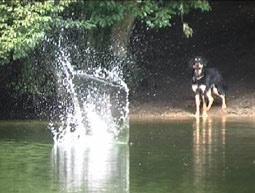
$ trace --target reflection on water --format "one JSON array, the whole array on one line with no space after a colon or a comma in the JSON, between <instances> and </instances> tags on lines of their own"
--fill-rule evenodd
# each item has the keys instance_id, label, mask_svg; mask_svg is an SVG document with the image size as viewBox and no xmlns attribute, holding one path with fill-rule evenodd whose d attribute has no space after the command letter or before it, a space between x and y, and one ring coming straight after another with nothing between
<instances>
[{"instance_id":1,"label":"reflection on water","mask_svg":"<svg viewBox=\"0 0 255 193\"><path fill-rule=\"evenodd\" d=\"M122 145L111 144L101 145L95 145L76 146L78 145L62 146L54 146L52 150L52 166L54 175L58 178L61 190L68 192L95 192L128 193L129 191L129 149L128 145L120 144Z\"/></svg>"},{"instance_id":2,"label":"reflection on water","mask_svg":"<svg viewBox=\"0 0 255 193\"><path fill-rule=\"evenodd\" d=\"M255 146L255 120L249 120L227 119L223 118L212 118L197 120L183 120L135 122L131 122L130 129L130 140L133 144L130 148L131 159L130 163L130 192L163 193L169 192L188 193L250 193L255 192L255 186L254 182L255 176L255 156L254 152Z\"/></svg>"},{"instance_id":3,"label":"reflection on water","mask_svg":"<svg viewBox=\"0 0 255 193\"><path fill-rule=\"evenodd\" d=\"M208 183L208 179L214 181L213 184L217 181L217 177L220 176L224 178L225 174L225 170L219 166L225 165L225 156L226 152L225 148L226 142L226 118L224 117L219 121L214 121L210 118L200 121L198 118L194 124L193 135L193 147L194 151L193 155L194 163L193 162L194 170L194 185L197 190L205 190L205 191L210 189L212 184Z\"/></svg>"},{"instance_id":4,"label":"reflection on water","mask_svg":"<svg viewBox=\"0 0 255 193\"><path fill-rule=\"evenodd\" d=\"M63 193L67 192L88 193L125 193L129 192L136 193L249 193L255 192L255 156L254 152L255 146L255 120L238 120L224 119L209 119L198 122L192 119L190 120L131 122L130 129L130 141L132 145L104 145L100 144L86 145L73 144L69 146L52 146L50 133L46 129L47 125L27 123L17 123L13 124L0 122L0 193L32 193L36 191L42 193Z\"/></svg>"}]
</instances>

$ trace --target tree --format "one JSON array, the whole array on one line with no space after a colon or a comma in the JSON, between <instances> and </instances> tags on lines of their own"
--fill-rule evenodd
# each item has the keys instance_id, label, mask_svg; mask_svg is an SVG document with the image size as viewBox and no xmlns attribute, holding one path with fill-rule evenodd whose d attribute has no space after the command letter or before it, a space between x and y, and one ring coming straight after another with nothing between
<instances>
[{"instance_id":1,"label":"tree","mask_svg":"<svg viewBox=\"0 0 255 193\"><path fill-rule=\"evenodd\" d=\"M181 15L189 13L193 9L200 9L205 12L211 9L207 1L148 1L92 1L55 1L54 3L51 1L9 1L2 0L0 3L0 60L2 64L7 63L13 60L25 57L41 42L51 33L56 30L54 28L63 26L70 28L76 26L87 29L106 28L112 26L112 38L117 39L120 44L125 47L127 43L128 35L131 31L133 22L137 18L142 20L151 28L158 28L171 26L171 19L173 15ZM192 31L187 23L183 23L184 28L184 32L188 37L192 35ZM116 31L120 32L120 35L117 35Z\"/></svg>"},{"instance_id":2,"label":"tree","mask_svg":"<svg viewBox=\"0 0 255 193\"><path fill-rule=\"evenodd\" d=\"M111 47L111 52L118 57L126 57L129 43L129 38L136 20L141 20L150 28L154 28L171 27L171 18L178 15L183 21L183 15L188 13L194 9L199 9L203 11L209 11L210 7L207 1L203 0L191 1L144 1L140 0L126 1L56 1L39 1L35 0L19 1L10 1L0 0L0 65L2 66L0 74L1 79L0 90L10 93L10 96L15 100L26 98L27 104L32 102L32 106L36 106L38 101L45 101L52 100L56 94L56 82L53 71L56 64L57 46L61 29L65 29L65 35L69 37L67 43L68 45L75 44L81 50L88 46L92 46L98 51L102 51ZM187 37L192 36L192 30L187 23L183 22L183 30ZM74 64L80 64L76 60L76 51L70 45L70 50Z\"/></svg>"}]
</instances>

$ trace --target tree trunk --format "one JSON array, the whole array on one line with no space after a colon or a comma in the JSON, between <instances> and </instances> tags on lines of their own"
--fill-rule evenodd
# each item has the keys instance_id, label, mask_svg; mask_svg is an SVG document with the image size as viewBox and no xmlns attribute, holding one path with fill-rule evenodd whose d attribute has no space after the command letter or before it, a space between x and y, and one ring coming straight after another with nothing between
<instances>
[{"instance_id":1,"label":"tree trunk","mask_svg":"<svg viewBox=\"0 0 255 193\"><path fill-rule=\"evenodd\" d=\"M133 29L134 21L135 18L131 15L126 15L125 14L124 19L113 25L111 35L111 43L113 50L114 55L121 57L125 57L127 53L126 54L129 45L129 41L132 30Z\"/></svg>"},{"instance_id":2,"label":"tree trunk","mask_svg":"<svg viewBox=\"0 0 255 193\"><path fill-rule=\"evenodd\" d=\"M126 56L126 52L129 44L129 40L133 26L134 20L135 18L131 15L125 15L123 19L112 26L110 27L103 27L105 28L98 27L89 31L88 34L87 45L93 47L96 51L101 52L106 51L103 49L107 48L111 48L111 50L115 56L119 56L121 57Z\"/></svg>"},{"instance_id":3,"label":"tree trunk","mask_svg":"<svg viewBox=\"0 0 255 193\"><path fill-rule=\"evenodd\" d=\"M105 48L109 47L109 44L111 44L110 39L111 32L111 28L110 27L106 27L102 28L103 27L97 27L97 28L89 30L88 33L87 45L93 48L98 52L103 52Z\"/></svg>"}]
</instances>

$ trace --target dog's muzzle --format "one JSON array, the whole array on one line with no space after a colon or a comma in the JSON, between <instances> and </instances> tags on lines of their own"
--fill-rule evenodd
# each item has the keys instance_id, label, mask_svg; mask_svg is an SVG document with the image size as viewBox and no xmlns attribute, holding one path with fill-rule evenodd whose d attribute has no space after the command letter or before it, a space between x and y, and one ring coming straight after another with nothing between
<instances>
[{"instance_id":1,"label":"dog's muzzle","mask_svg":"<svg viewBox=\"0 0 255 193\"><path fill-rule=\"evenodd\" d=\"M203 68L203 65L201 64L195 64L194 66L193 64L193 69L199 70Z\"/></svg>"}]
</instances>

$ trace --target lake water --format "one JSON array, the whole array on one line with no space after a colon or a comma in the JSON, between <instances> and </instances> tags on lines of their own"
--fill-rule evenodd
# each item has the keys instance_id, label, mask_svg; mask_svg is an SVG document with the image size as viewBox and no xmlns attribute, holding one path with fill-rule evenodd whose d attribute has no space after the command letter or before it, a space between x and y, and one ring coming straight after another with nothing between
<instances>
[{"instance_id":1,"label":"lake water","mask_svg":"<svg viewBox=\"0 0 255 193\"><path fill-rule=\"evenodd\" d=\"M69 147L54 146L51 135L46 128L48 123L40 122L0 121L0 193L61 193L66 192L105 193L207 193L250 193L255 192L255 120L231 120L223 118L221 119L209 119L205 121L187 120L170 120L130 121L130 145L93 145L74 147L71 143Z\"/></svg>"}]
</instances>

